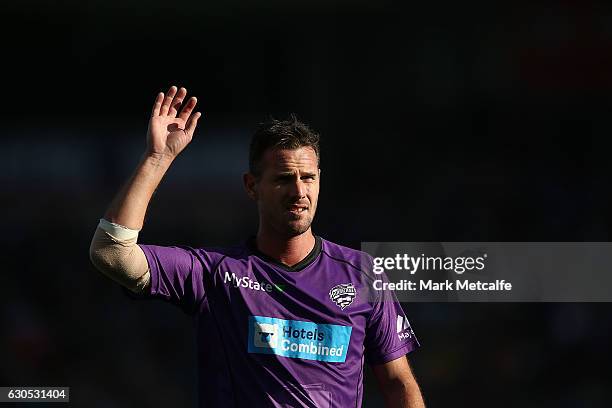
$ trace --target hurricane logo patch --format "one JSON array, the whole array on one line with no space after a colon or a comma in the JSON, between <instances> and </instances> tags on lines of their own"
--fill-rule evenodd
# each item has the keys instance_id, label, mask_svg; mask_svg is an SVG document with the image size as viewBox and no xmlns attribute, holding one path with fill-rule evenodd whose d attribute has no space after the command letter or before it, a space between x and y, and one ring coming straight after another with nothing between
<instances>
[{"instance_id":1,"label":"hurricane logo patch","mask_svg":"<svg viewBox=\"0 0 612 408\"><path fill-rule=\"evenodd\" d=\"M353 303L356 296L356 289L352 283L348 283L346 284L340 284L333 287L329 292L329 296L332 301L339 307L343 310L348 306Z\"/></svg>"}]
</instances>

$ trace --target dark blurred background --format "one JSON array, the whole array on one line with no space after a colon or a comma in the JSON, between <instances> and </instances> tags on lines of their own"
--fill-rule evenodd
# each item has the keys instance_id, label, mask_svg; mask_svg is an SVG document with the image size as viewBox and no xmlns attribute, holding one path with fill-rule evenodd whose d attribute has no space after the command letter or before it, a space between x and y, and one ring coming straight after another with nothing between
<instances>
[{"instance_id":1,"label":"dark blurred background","mask_svg":"<svg viewBox=\"0 0 612 408\"><path fill-rule=\"evenodd\" d=\"M0 324L0 385L71 386L72 407L188 407L196 401L195 347L190 319L165 303L132 301L90 265L87 249L98 221L112 197L133 170L143 152L148 115L156 93L175 83L198 97L203 115L195 139L171 168L152 201L139 242L160 244L221 245L237 242L256 230L256 212L242 190L240 176L247 166L247 143L258 122L294 112L322 134L322 188L315 232L332 241L357 248L364 241L610 241L610 154L612 66L612 4L581 0L522 4L515 2L423 2L399 5L388 2L337 1L185 2L125 0L120 3L28 0L1 4L2 74L0 189L3 212ZM610 407L611 307L607 304L515 304L421 303L404 305L423 347L409 356L429 407ZM363 406L378 407L382 400L372 378L368 376Z\"/></svg>"}]
</instances>

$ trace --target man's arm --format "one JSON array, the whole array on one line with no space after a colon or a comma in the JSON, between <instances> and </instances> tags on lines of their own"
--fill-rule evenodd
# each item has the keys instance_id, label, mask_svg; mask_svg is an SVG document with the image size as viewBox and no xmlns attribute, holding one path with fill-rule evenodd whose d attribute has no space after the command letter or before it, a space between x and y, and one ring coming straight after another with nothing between
<instances>
[{"instance_id":1,"label":"man's arm","mask_svg":"<svg viewBox=\"0 0 612 408\"><path fill-rule=\"evenodd\" d=\"M372 368L385 399L385 405L389 408L424 408L425 404L418 385L409 365L406 355L399 358L380 365L373 365Z\"/></svg>"},{"instance_id":2,"label":"man's arm","mask_svg":"<svg viewBox=\"0 0 612 408\"><path fill-rule=\"evenodd\" d=\"M94 235L90 248L90 257L93 264L106 275L134 292L139 292L150 285L148 264L142 249L136 245L138 231L142 228L146 211L152 196L173 161L192 139L200 113L192 113L197 101L193 96L178 114L178 112L187 93L185 88L176 89L173 85L165 96L162 92L157 95L152 111L147 134L147 147L135 171L111 203Z\"/></svg>"}]
</instances>

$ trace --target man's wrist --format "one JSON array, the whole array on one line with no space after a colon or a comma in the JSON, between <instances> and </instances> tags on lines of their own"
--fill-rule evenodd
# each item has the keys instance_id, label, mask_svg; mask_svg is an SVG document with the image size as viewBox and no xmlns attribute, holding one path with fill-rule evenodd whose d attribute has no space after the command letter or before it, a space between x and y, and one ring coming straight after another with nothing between
<instances>
[{"instance_id":1,"label":"man's wrist","mask_svg":"<svg viewBox=\"0 0 612 408\"><path fill-rule=\"evenodd\" d=\"M142 157L141 162L142 165L157 169L162 169L167 170L172 163L175 157L171 157L166 154L155 153L145 152Z\"/></svg>"}]
</instances>

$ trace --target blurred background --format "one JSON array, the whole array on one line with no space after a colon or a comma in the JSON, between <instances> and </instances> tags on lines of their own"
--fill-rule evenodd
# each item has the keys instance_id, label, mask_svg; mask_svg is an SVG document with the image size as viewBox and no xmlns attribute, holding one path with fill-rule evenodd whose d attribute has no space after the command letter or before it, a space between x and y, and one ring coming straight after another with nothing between
<instances>
[{"instance_id":1,"label":"blurred background","mask_svg":"<svg viewBox=\"0 0 612 408\"><path fill-rule=\"evenodd\" d=\"M190 319L165 303L133 301L89 264L88 247L99 218L142 155L149 113L156 93L175 83L198 97L202 115L195 139L176 161L153 198L139 242L166 245L223 245L237 242L256 230L256 210L242 191L240 176L247 166L247 143L257 124L271 115L280 119L293 112L322 134L322 192L314 231L328 240L356 248L364 241L610 241L610 153L612 69L612 4L587 0L520 4L516 2L424 2L400 5L387 2L336 1L184 2L125 0L119 3L26 0L2 4L2 88L0 173L3 214L0 320L0 386L71 386L71 406L96 407L190 407L197 401L194 332ZM417 303L404 306L423 348L409 355L429 407L610 407L611 306L607 304L542 304ZM382 406L381 396L370 375L366 380L364 407Z\"/></svg>"}]
</instances>

